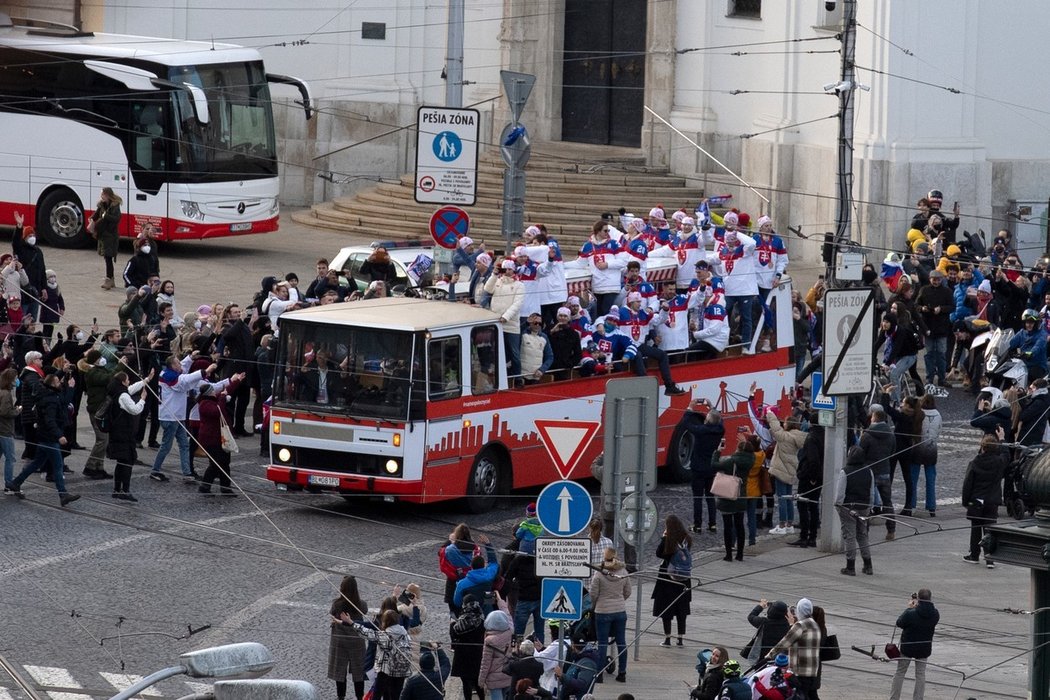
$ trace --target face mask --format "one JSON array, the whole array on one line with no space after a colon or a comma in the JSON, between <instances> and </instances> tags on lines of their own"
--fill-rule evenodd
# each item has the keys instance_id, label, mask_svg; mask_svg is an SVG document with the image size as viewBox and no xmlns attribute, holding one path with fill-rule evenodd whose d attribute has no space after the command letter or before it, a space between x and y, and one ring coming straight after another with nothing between
<instances>
[{"instance_id":1,"label":"face mask","mask_svg":"<svg viewBox=\"0 0 1050 700\"><path fill-rule=\"evenodd\" d=\"M141 251L145 254L149 254L151 251L151 246L147 245L145 245L141 247Z\"/></svg>"},{"instance_id":2,"label":"face mask","mask_svg":"<svg viewBox=\"0 0 1050 700\"><path fill-rule=\"evenodd\" d=\"M82 342L86 339L86 334L82 331L78 331L76 334L76 339L81 342Z\"/></svg>"},{"instance_id":3,"label":"face mask","mask_svg":"<svg viewBox=\"0 0 1050 700\"><path fill-rule=\"evenodd\" d=\"M100 357L100 358L97 363L97 366L101 367L105 367L107 364L107 359L104 357Z\"/></svg>"},{"instance_id":4,"label":"face mask","mask_svg":"<svg viewBox=\"0 0 1050 700\"><path fill-rule=\"evenodd\" d=\"M26 243L31 246L34 246L36 242L36 238L35 236L31 236L26 239Z\"/></svg>"},{"instance_id":5,"label":"face mask","mask_svg":"<svg viewBox=\"0 0 1050 700\"><path fill-rule=\"evenodd\" d=\"M47 287L51 289L56 289L58 285L57 282L47 282Z\"/></svg>"},{"instance_id":6,"label":"face mask","mask_svg":"<svg viewBox=\"0 0 1050 700\"><path fill-rule=\"evenodd\" d=\"M196 330L200 330L202 326L202 322L200 320L196 320L193 325Z\"/></svg>"},{"instance_id":7,"label":"face mask","mask_svg":"<svg viewBox=\"0 0 1050 700\"><path fill-rule=\"evenodd\" d=\"M616 331L617 327L616 325L608 324L603 324L604 331L607 335L612 334Z\"/></svg>"}]
</instances>

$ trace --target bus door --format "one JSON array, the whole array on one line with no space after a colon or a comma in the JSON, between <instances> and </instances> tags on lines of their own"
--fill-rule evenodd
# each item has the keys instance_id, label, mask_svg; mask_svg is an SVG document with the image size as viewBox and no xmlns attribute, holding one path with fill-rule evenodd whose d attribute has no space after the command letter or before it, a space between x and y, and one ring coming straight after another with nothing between
<instances>
[{"instance_id":1,"label":"bus door","mask_svg":"<svg viewBox=\"0 0 1050 700\"><path fill-rule=\"evenodd\" d=\"M131 222L136 209L135 204L130 198L128 170L126 164L122 164L92 161L91 166L91 190L84 199L84 208L87 216L91 216L86 212L93 212L103 187L109 187L124 201L121 209L122 213L119 232L121 236L126 236L132 231Z\"/></svg>"},{"instance_id":2,"label":"bus door","mask_svg":"<svg viewBox=\"0 0 1050 700\"><path fill-rule=\"evenodd\" d=\"M469 432L464 425L463 405L465 356L468 351L466 342L460 334L428 338L426 349L427 425L427 444L432 447L424 468L427 472L424 479L425 489L429 491L440 490L443 485L451 489L462 489L465 481L460 462L469 451L464 445Z\"/></svg>"}]
</instances>

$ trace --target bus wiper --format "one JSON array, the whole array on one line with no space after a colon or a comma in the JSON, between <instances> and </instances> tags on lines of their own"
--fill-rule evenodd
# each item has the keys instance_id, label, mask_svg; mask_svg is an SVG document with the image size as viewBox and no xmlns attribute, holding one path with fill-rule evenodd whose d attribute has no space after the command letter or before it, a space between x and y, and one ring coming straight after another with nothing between
<instances>
[{"instance_id":1,"label":"bus wiper","mask_svg":"<svg viewBox=\"0 0 1050 700\"><path fill-rule=\"evenodd\" d=\"M93 111L82 108L68 108L61 104L60 100L54 99L50 99L46 101L59 112L72 115L77 113L87 115L101 122L106 123L114 128L119 126L118 122L106 116Z\"/></svg>"}]
</instances>

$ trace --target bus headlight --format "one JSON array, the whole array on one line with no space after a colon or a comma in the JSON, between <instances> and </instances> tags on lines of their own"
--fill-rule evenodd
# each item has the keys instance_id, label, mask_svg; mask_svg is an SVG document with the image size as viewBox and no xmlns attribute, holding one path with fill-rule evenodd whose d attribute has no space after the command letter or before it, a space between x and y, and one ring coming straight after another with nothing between
<instances>
[{"instance_id":1,"label":"bus headlight","mask_svg":"<svg viewBox=\"0 0 1050 700\"><path fill-rule=\"evenodd\" d=\"M269 214L271 217L278 216L280 208L279 205L279 200L276 198L274 198L271 205Z\"/></svg>"},{"instance_id":2,"label":"bus headlight","mask_svg":"<svg viewBox=\"0 0 1050 700\"><path fill-rule=\"evenodd\" d=\"M280 449L277 454L279 461L286 463L290 462L292 457L292 453L289 449L285 447Z\"/></svg>"},{"instance_id":3,"label":"bus headlight","mask_svg":"<svg viewBox=\"0 0 1050 700\"><path fill-rule=\"evenodd\" d=\"M203 221L205 217L197 202L188 200L181 200L181 205L183 213L187 218Z\"/></svg>"},{"instance_id":4,"label":"bus headlight","mask_svg":"<svg viewBox=\"0 0 1050 700\"><path fill-rule=\"evenodd\" d=\"M385 464L385 470L388 474L392 475L396 475L400 470L400 466L399 462L395 459L389 459Z\"/></svg>"}]
</instances>

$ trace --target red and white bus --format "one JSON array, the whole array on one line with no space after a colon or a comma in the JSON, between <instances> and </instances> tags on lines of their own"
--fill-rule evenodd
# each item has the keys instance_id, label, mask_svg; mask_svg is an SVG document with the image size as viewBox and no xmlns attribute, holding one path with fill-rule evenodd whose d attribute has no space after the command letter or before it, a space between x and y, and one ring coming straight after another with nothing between
<instances>
[{"instance_id":1,"label":"red and white bus","mask_svg":"<svg viewBox=\"0 0 1050 700\"><path fill-rule=\"evenodd\" d=\"M84 227L103 186L112 187L124 200L121 235L134 236L144 222L152 223L161 239L197 239L275 231L278 225L278 167L269 82L288 83L299 87L307 119L311 116L309 90L301 80L266 73L259 52L239 46L87 32L55 25L21 26L0 13L0 184L0 222L11 223L15 209L22 212L48 243L65 248L86 245L91 241Z\"/></svg>"},{"instance_id":2,"label":"red and white bus","mask_svg":"<svg viewBox=\"0 0 1050 700\"><path fill-rule=\"evenodd\" d=\"M552 421L601 421L606 381L627 373L546 381L514 389L506 376L501 330L497 315L485 309L447 302L397 297L316 307L282 314L270 429L271 459L266 475L278 488L379 496L415 503L428 503L466 497L467 507L478 512L490 508L497 497L514 489L544 485L563 477L541 440L537 420L545 427ZM740 346L729 348L725 356L716 360L672 363L673 378L689 392L672 398L660 393L658 424L658 463L670 466L673 479L687 478L692 440L674 429L692 398L708 398L724 413L728 433L750 428L746 407L751 382L758 382L760 400L789 410L794 382L790 283L770 293L776 327L774 350L746 356ZM567 478L586 478L603 442L600 428Z\"/></svg>"}]
</instances>

